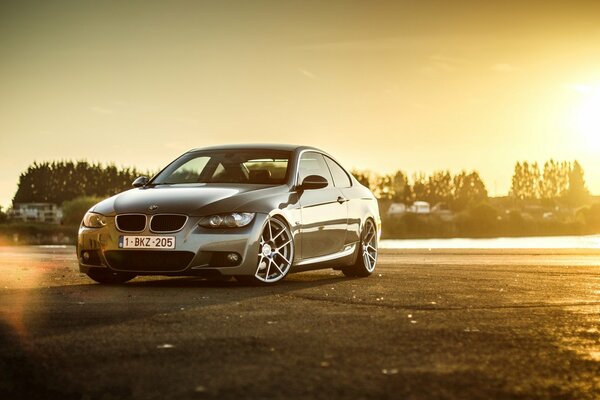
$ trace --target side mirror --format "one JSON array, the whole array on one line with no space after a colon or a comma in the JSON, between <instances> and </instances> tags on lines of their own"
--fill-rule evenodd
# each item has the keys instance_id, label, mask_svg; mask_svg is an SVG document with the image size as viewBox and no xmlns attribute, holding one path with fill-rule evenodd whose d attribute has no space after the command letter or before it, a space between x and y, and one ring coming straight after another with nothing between
<instances>
[{"instance_id":1,"label":"side mirror","mask_svg":"<svg viewBox=\"0 0 600 400\"><path fill-rule=\"evenodd\" d=\"M148 178L144 176L140 176L133 181L132 186L135 188L141 187L145 186L148 182Z\"/></svg>"},{"instance_id":2,"label":"side mirror","mask_svg":"<svg viewBox=\"0 0 600 400\"><path fill-rule=\"evenodd\" d=\"M319 175L308 175L303 181L300 186L300 189L305 190L319 189L327 187L329 183L328 182L325 178Z\"/></svg>"}]
</instances>

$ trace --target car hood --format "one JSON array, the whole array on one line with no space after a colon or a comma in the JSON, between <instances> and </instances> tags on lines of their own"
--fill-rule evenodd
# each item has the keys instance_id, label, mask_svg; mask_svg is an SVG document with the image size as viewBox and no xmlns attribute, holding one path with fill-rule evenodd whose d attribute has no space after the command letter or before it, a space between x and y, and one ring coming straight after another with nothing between
<instances>
[{"instance_id":1,"label":"car hood","mask_svg":"<svg viewBox=\"0 0 600 400\"><path fill-rule=\"evenodd\" d=\"M126 213L178 213L193 216L200 216L223 212L240 211L261 211L259 210L242 210L238 208L261 198L271 198L277 194L288 191L286 187L279 186L277 187L261 185L227 185L205 184L195 184L193 185L169 185L132 189L114 196L99 203L94 207L93 211L106 215L110 215ZM158 207L153 210L148 209L152 206Z\"/></svg>"}]
</instances>

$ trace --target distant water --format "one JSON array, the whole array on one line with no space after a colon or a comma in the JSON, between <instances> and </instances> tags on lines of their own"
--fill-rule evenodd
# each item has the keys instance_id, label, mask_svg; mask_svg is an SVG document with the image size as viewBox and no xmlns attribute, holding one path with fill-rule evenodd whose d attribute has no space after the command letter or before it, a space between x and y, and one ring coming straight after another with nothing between
<instances>
[{"instance_id":1,"label":"distant water","mask_svg":"<svg viewBox=\"0 0 600 400\"><path fill-rule=\"evenodd\" d=\"M474 239L463 238L441 239L417 239L395 240L381 240L380 245L381 248L395 249L600 249L600 235L591 235L589 236L562 236L540 237L513 237Z\"/></svg>"}]
</instances>

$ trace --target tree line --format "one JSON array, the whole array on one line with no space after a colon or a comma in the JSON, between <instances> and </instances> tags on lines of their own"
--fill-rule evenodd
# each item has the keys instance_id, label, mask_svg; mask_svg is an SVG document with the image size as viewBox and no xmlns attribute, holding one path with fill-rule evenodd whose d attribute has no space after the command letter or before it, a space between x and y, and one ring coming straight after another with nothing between
<instances>
[{"instance_id":1,"label":"tree line","mask_svg":"<svg viewBox=\"0 0 600 400\"><path fill-rule=\"evenodd\" d=\"M548 201L561 200L567 204L574 206L586 203L589 199L590 195L585 183L584 172L580 164L576 160L572 163L563 161L559 162L551 159L544 164L542 168L535 162L530 163L526 161L516 163L512 179L510 195L514 198L520 200L537 200Z\"/></svg>"},{"instance_id":2,"label":"tree line","mask_svg":"<svg viewBox=\"0 0 600 400\"><path fill-rule=\"evenodd\" d=\"M18 189L13 199L13 203L45 202L61 204L79 197L108 197L130 188L132 180L141 175L152 175L147 172L128 167L118 168L113 164L90 163L86 161L55 161L51 162L34 162L19 178ZM399 170L393 173L381 175L366 171L353 171L354 176L364 185L370 188L378 199L409 204L417 200L426 201L432 204L445 203L455 211L460 211L469 206L488 201L488 189L477 171L462 171L454 175L448 170L440 170L428 175L421 173L412 174L411 180L403 171ZM537 163L524 161L515 164L511 185L510 196L515 200L560 200L572 206L583 204L589 199L590 194L586 187L583 168L577 161L571 162L548 160L541 169Z\"/></svg>"},{"instance_id":3,"label":"tree line","mask_svg":"<svg viewBox=\"0 0 600 400\"><path fill-rule=\"evenodd\" d=\"M363 171L352 171L358 181L372 190L377 198L387 200L409 204L417 200L426 201L432 204L445 203L455 210L462 210L469 204L485 201L488 197L488 192L478 172L474 171L468 172L462 171L454 176L449 170L437 171L428 176L422 173L413 174L411 182L403 171L399 170L391 174L379 175Z\"/></svg>"},{"instance_id":4,"label":"tree line","mask_svg":"<svg viewBox=\"0 0 600 400\"><path fill-rule=\"evenodd\" d=\"M22 203L45 202L59 204L80 197L107 197L131 188L131 183L137 176L149 174L147 172L143 173L135 168L118 168L112 164L104 165L100 163L89 163L85 161L55 161L53 162L35 162L24 172L19 177L18 189L13 199L13 203Z\"/></svg>"},{"instance_id":5,"label":"tree line","mask_svg":"<svg viewBox=\"0 0 600 400\"><path fill-rule=\"evenodd\" d=\"M455 211L460 211L469 206L484 202L488 199L488 191L485 184L477 171L462 171L454 175L448 170L436 171L429 175L418 173L413 174L410 180L406 174L400 170L390 174L379 175L368 171L353 170L353 174L359 182L370 188L379 199L408 204L418 200L430 202L430 204L445 203ZM583 168L578 162L556 161L552 159L544 163L542 170L536 162L516 162L514 170L509 197L516 201L540 200L545 201L562 201L568 205L575 206L584 204L590 199L590 193L586 187Z\"/></svg>"},{"instance_id":6,"label":"tree line","mask_svg":"<svg viewBox=\"0 0 600 400\"><path fill-rule=\"evenodd\" d=\"M463 171L454 174L447 170L436 171L431 174L416 173L409 177L402 171L381 175L366 171L352 171L356 178L363 184L371 189L380 201L384 236L390 238L465 237L584 234L600 232L600 202L591 205L591 197L586 187L583 169L579 163L549 160L541 166L534 162L520 161L515 164L509 197L489 198L487 188L477 171ZM21 241L35 243L61 243L62 239L72 237L85 211L102 199L131 188L132 181L138 176L152 174L132 168L118 168L112 164L89 163L85 161L57 161L34 163L21 174L13 203L47 202L61 205L63 209L63 225L54 228L32 223L12 224L0 208L0 240L12 240L13 234L18 233ZM454 212L449 215L434 213L425 215L406 213L399 215L387 215L387 208L391 202L400 202L409 205L418 200L426 201L431 204L444 203Z\"/></svg>"}]
</instances>

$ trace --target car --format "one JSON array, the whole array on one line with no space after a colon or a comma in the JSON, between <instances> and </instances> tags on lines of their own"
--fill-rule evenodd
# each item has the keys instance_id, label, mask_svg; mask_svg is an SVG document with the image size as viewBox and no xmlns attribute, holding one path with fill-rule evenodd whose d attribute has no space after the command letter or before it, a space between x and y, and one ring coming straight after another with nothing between
<instances>
[{"instance_id":1,"label":"car","mask_svg":"<svg viewBox=\"0 0 600 400\"><path fill-rule=\"evenodd\" d=\"M124 283L140 275L192 276L220 279L234 278L245 284L274 284L290 273L331 267L351 277L366 277L373 273L377 262L381 223L377 200L368 188L362 185L328 153L310 146L254 144L218 146L191 150L178 157L152 178L140 177L133 182L133 188L99 202L85 214L78 231L77 252L80 270L96 282L107 284Z\"/></svg>"}]
</instances>

